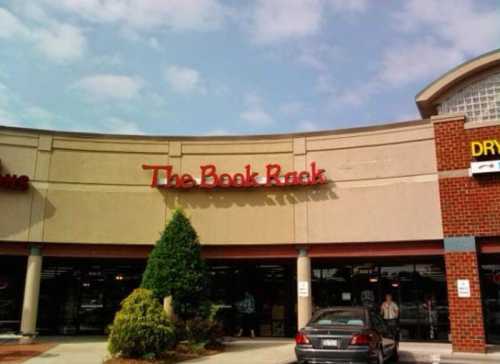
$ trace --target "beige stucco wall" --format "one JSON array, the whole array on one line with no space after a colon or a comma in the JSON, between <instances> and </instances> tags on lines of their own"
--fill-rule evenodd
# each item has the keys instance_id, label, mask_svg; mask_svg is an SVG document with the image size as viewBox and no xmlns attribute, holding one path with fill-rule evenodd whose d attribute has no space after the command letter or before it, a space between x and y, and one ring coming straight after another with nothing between
<instances>
[{"instance_id":1,"label":"beige stucco wall","mask_svg":"<svg viewBox=\"0 0 500 364\"><path fill-rule=\"evenodd\" d=\"M0 241L27 241L131 244L150 244L157 239L173 207L182 206L191 217L203 244L232 244L362 242L440 239L442 235L432 124L424 122L331 132L238 138L189 138L121 137L34 131L11 128L0 128L0 156L4 173L27 174L32 180L30 190L26 192L0 191ZM199 176L199 164L214 163L221 172L240 172L248 162L262 174L267 163L280 163L286 170L303 168L315 160L319 167L326 169L330 182L326 185L311 187L214 190L165 191L149 187L152 172L141 169L142 164L171 164L178 171Z\"/></svg>"}]
</instances>

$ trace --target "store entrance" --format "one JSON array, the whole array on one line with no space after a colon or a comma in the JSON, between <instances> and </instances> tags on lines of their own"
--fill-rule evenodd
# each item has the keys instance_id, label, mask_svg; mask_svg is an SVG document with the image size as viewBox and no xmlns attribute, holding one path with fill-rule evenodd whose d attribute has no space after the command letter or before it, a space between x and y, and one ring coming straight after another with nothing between
<instances>
[{"instance_id":1,"label":"store entrance","mask_svg":"<svg viewBox=\"0 0 500 364\"><path fill-rule=\"evenodd\" d=\"M488 343L493 344L500 344L500 254L493 254L491 255L483 255L481 258L481 267L480 271L481 279L482 298L483 302L486 334Z\"/></svg>"},{"instance_id":2,"label":"store entrance","mask_svg":"<svg viewBox=\"0 0 500 364\"><path fill-rule=\"evenodd\" d=\"M295 282L296 271L295 260L270 262L254 261L237 262L233 261L209 261L211 277L211 285L210 292L212 300L222 306L218 316L223 322L225 334L230 335L235 335L244 324L238 305L244 298L246 291L255 299L255 312L253 326L258 336L271 337L289 337L295 335L296 329L296 289Z\"/></svg>"},{"instance_id":3,"label":"store entrance","mask_svg":"<svg viewBox=\"0 0 500 364\"><path fill-rule=\"evenodd\" d=\"M331 261L325 260L313 261L313 303L316 309L333 306L362 305L378 310L384 299L385 294L390 293L400 308L400 331L402 340L423 340L448 341L449 326L447 294L444 263L442 258L410 263L385 258L383 261L359 262Z\"/></svg>"},{"instance_id":4,"label":"store entrance","mask_svg":"<svg viewBox=\"0 0 500 364\"><path fill-rule=\"evenodd\" d=\"M145 265L144 260L98 259L73 259L45 258L43 264L39 304L38 331L45 334L104 334L108 325L112 323L115 313L119 308L121 302L134 289L139 286Z\"/></svg>"}]
</instances>

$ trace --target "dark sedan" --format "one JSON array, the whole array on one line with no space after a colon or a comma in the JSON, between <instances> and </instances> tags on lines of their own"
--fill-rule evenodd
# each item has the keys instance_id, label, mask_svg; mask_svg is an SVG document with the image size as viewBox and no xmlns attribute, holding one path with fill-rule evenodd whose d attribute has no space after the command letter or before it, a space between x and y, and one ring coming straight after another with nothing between
<instances>
[{"instance_id":1,"label":"dark sedan","mask_svg":"<svg viewBox=\"0 0 500 364\"><path fill-rule=\"evenodd\" d=\"M364 307L338 307L321 310L315 314L308 324L297 333L295 351L299 364L334 363L344 363L355 364L359 363L382 364L390 359L397 361L398 351L398 344L397 334L389 328L378 314Z\"/></svg>"}]
</instances>

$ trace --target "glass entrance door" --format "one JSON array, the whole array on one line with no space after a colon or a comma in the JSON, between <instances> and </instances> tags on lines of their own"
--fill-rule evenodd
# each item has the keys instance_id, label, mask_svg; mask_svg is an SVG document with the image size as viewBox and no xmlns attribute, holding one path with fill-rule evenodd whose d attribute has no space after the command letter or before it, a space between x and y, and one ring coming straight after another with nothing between
<instances>
[{"instance_id":1,"label":"glass entrance door","mask_svg":"<svg viewBox=\"0 0 500 364\"><path fill-rule=\"evenodd\" d=\"M250 293L255 298L256 308L254 327L258 336L271 337L277 337L294 336L296 329L296 305L295 266L290 262L267 263L263 262L215 262L210 263L211 281L211 299L215 302L222 305L223 309L220 313L220 317L223 321L226 334L232 335L238 332L242 324L238 310L238 303L243 299L246 292Z\"/></svg>"}]
</instances>

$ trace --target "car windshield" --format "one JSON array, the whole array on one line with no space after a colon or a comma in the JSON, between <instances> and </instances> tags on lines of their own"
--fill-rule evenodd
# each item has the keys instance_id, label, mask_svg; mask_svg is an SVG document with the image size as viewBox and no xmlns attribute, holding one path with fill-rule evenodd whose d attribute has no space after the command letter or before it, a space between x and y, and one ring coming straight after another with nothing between
<instances>
[{"instance_id":1,"label":"car windshield","mask_svg":"<svg viewBox=\"0 0 500 364\"><path fill-rule=\"evenodd\" d=\"M324 325L335 325L358 326L364 326L365 323L363 311L349 310L335 310L331 311L328 311L321 313L311 321L312 324L321 326Z\"/></svg>"}]
</instances>

